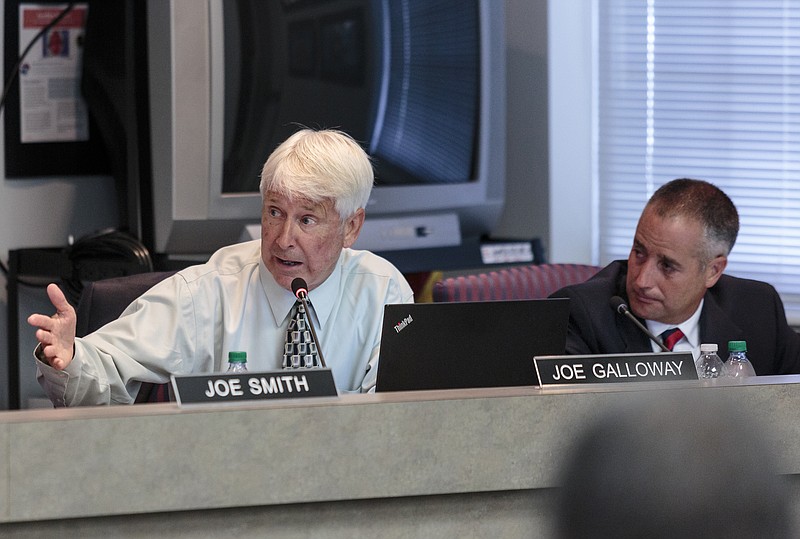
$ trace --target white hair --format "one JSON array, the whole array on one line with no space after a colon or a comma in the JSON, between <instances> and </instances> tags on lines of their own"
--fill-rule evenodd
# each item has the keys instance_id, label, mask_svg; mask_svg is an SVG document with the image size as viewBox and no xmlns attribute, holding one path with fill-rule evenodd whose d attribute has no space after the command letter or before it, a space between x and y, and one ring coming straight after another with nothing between
<instances>
[{"instance_id":1,"label":"white hair","mask_svg":"<svg viewBox=\"0 0 800 539\"><path fill-rule=\"evenodd\" d=\"M333 200L335 209L343 220L349 217L360 208L366 207L374 181L374 172L368 156L358 143L346 133L331 129L318 130L302 129L281 143L269 157L262 169L260 187L262 198L270 191L292 198L302 197L316 203L320 203L327 199Z\"/></svg>"}]
</instances>

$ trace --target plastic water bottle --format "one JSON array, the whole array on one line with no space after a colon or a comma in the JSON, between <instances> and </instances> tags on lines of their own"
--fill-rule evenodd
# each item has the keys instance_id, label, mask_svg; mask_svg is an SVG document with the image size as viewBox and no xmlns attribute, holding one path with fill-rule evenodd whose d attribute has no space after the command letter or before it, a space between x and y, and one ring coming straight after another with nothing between
<instances>
[{"instance_id":1,"label":"plastic water bottle","mask_svg":"<svg viewBox=\"0 0 800 539\"><path fill-rule=\"evenodd\" d=\"M746 354L747 348L745 341L729 341L728 345L729 355L728 359L725 364L724 373L726 377L738 379L754 376L756 376L753 366L748 359Z\"/></svg>"},{"instance_id":2,"label":"plastic water bottle","mask_svg":"<svg viewBox=\"0 0 800 539\"><path fill-rule=\"evenodd\" d=\"M700 344L700 355L695 363L699 379L713 379L722 376L724 366L723 362L717 353L718 349L717 344Z\"/></svg>"},{"instance_id":3,"label":"plastic water bottle","mask_svg":"<svg viewBox=\"0 0 800 539\"><path fill-rule=\"evenodd\" d=\"M238 351L230 351L228 355L228 364L227 373L238 373L247 372L247 356L246 352Z\"/></svg>"}]
</instances>

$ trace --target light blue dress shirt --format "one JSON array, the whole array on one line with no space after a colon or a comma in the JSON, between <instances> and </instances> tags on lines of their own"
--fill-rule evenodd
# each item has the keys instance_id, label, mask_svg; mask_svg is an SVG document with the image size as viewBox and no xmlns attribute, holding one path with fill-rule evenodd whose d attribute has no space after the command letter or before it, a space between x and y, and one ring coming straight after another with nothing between
<instances>
[{"instance_id":1,"label":"light blue dress shirt","mask_svg":"<svg viewBox=\"0 0 800 539\"><path fill-rule=\"evenodd\" d=\"M228 351L247 351L249 371L280 370L286 330L295 297L291 292L279 286L260 259L260 239L219 249L205 264L189 267L159 283L130 305L119 318L90 335L76 339L74 359L64 371L58 371L37 359L39 383L56 406L132 403L142 381L161 383L169 381L170 374L208 373L226 370ZM413 303L413 292L402 274L389 262L367 251L344 249L333 272L325 282L309 293L320 345L339 392L364 392L374 390L380 344L383 307L387 303Z\"/></svg>"}]
</instances>

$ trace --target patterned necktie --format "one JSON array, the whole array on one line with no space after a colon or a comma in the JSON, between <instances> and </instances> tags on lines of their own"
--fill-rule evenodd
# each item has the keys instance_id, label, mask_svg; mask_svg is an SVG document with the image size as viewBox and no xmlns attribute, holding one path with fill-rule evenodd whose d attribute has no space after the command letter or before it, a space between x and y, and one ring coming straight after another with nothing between
<instances>
[{"instance_id":1,"label":"patterned necktie","mask_svg":"<svg viewBox=\"0 0 800 539\"><path fill-rule=\"evenodd\" d=\"M283 360L283 369L313 368L320 367L320 362L316 344L310 329L305 308L301 302L297 301L293 308L287 331Z\"/></svg>"},{"instance_id":2,"label":"patterned necktie","mask_svg":"<svg viewBox=\"0 0 800 539\"><path fill-rule=\"evenodd\" d=\"M665 346L671 351L672 351L675 345L684 335L680 329L676 327L667 330L660 334L660 337Z\"/></svg>"}]
</instances>

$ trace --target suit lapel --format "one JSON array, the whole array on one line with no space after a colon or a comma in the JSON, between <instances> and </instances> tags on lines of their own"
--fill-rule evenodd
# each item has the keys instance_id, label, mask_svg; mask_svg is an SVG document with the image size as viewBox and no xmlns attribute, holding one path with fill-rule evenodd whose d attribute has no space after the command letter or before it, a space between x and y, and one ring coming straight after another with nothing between
<instances>
[{"instance_id":1,"label":"suit lapel","mask_svg":"<svg viewBox=\"0 0 800 539\"><path fill-rule=\"evenodd\" d=\"M620 315L616 319L617 330L624 344L624 353L634 353L649 352L653 350L650 344L650 340L634 323L624 315Z\"/></svg>"},{"instance_id":2,"label":"suit lapel","mask_svg":"<svg viewBox=\"0 0 800 539\"><path fill-rule=\"evenodd\" d=\"M720 350L727 350L727 343L733 336L745 334L743 330L731 320L729 316L719 307L712 294L707 292L704 299L704 304L699 323L700 335L700 339L701 343L714 343L718 344Z\"/></svg>"},{"instance_id":3,"label":"suit lapel","mask_svg":"<svg viewBox=\"0 0 800 539\"><path fill-rule=\"evenodd\" d=\"M652 350L649 337L642 332L626 315L619 315L615 317L616 329L624 345L624 353L634 353L651 352ZM626 288L627 262L623 262L619 265L622 268L617 277L615 284L618 296L623 298L628 303Z\"/></svg>"}]
</instances>

